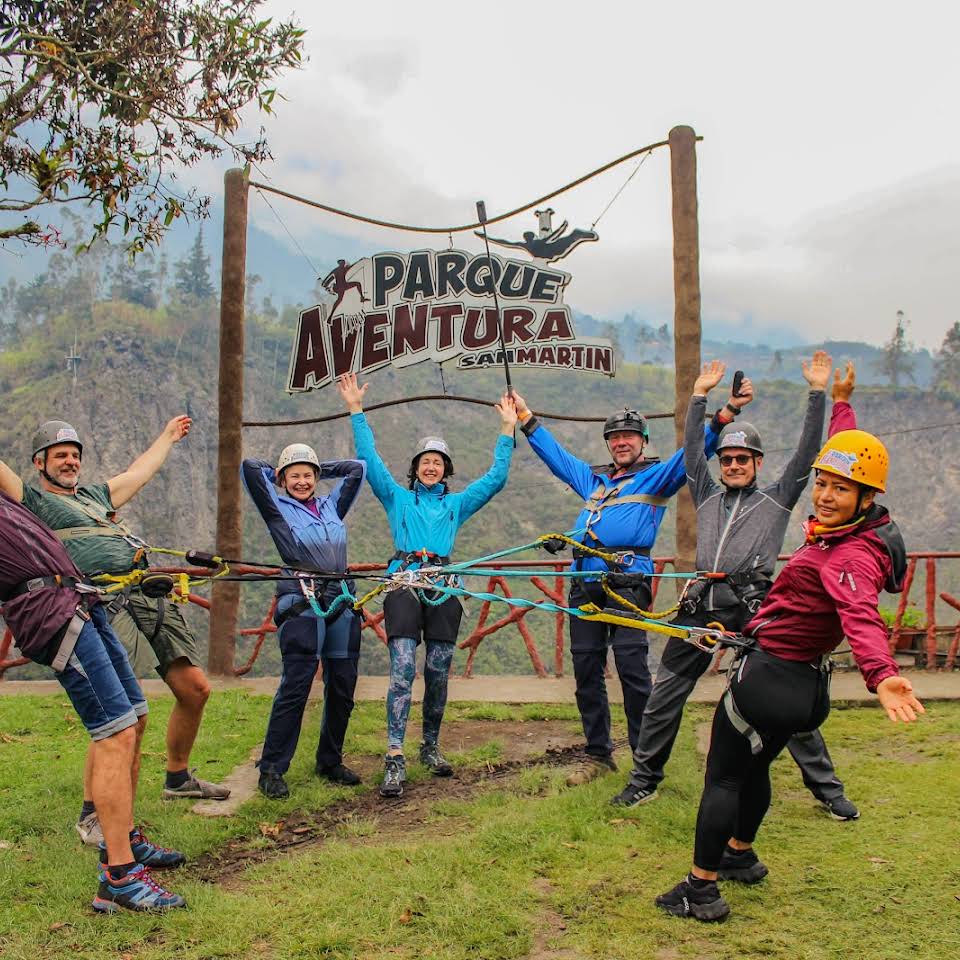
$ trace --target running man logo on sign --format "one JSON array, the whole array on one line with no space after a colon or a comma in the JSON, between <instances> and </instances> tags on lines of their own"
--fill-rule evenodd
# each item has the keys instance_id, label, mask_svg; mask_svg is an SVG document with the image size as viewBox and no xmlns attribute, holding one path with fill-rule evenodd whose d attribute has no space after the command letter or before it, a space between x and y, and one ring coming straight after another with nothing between
<instances>
[{"instance_id":1,"label":"running man logo on sign","mask_svg":"<svg viewBox=\"0 0 960 960\"><path fill-rule=\"evenodd\" d=\"M527 234L522 242L490 240L505 246L520 247L530 254L532 262L455 250L420 250L407 254L383 252L350 264L342 259L320 283L335 300L301 312L291 358L288 385L289 393L321 388L346 372L366 373L389 365L403 367L429 360L444 361L456 358L460 369L479 369L504 363L493 290L499 298L504 345L510 365L548 367L615 375L614 353L609 339L577 338L570 309L562 300L572 276L548 265L571 252L579 244L598 239L592 231L574 230L565 236L566 221L556 231L550 227L550 211L539 212L540 235Z\"/></svg>"}]
</instances>

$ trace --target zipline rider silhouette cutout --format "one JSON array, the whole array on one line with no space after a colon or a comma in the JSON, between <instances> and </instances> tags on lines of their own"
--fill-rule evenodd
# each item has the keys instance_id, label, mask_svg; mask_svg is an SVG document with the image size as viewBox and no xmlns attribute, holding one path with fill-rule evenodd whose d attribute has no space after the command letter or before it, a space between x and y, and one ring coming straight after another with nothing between
<instances>
[{"instance_id":1,"label":"zipline rider silhouette cutout","mask_svg":"<svg viewBox=\"0 0 960 960\"><path fill-rule=\"evenodd\" d=\"M564 220L558 228L552 230L551 223L553 209L542 211L536 211L539 223L539 236L532 231L523 232L523 240L513 241L489 237L489 242L503 247L523 249L534 259L548 263L565 257L581 243L598 241L598 234L592 230L574 229L567 235L563 236L568 226L568 221ZM475 231L475 235L482 238L483 233Z\"/></svg>"}]
</instances>

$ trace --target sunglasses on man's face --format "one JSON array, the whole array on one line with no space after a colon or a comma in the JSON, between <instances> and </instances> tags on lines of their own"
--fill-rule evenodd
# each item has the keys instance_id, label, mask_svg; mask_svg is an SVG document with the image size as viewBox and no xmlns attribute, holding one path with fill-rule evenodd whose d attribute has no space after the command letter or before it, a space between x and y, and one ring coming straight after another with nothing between
<instances>
[{"instance_id":1,"label":"sunglasses on man's face","mask_svg":"<svg viewBox=\"0 0 960 960\"><path fill-rule=\"evenodd\" d=\"M743 466L747 465L754 458L749 454L739 454L735 455L723 455L718 458L721 466L726 467L731 466L734 462L738 465Z\"/></svg>"}]
</instances>

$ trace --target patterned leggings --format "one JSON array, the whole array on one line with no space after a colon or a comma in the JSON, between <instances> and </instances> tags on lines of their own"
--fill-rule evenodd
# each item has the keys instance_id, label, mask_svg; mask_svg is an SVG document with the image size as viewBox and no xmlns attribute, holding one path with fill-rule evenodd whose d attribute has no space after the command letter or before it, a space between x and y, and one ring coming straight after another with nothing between
<instances>
[{"instance_id":1,"label":"patterned leggings","mask_svg":"<svg viewBox=\"0 0 960 960\"><path fill-rule=\"evenodd\" d=\"M416 639L406 637L394 637L388 643L391 665L387 702L387 720L388 750L402 750L412 699L412 687L416 670ZM428 744L437 744L447 698L448 675L454 652L454 643L427 640L426 645L426 658L424 666L425 693L423 705L423 741Z\"/></svg>"}]
</instances>

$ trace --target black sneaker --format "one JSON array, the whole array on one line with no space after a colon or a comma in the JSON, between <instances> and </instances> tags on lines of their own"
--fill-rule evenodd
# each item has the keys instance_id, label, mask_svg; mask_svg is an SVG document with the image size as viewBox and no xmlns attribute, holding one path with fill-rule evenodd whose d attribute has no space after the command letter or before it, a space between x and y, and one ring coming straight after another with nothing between
<instances>
[{"instance_id":1,"label":"black sneaker","mask_svg":"<svg viewBox=\"0 0 960 960\"><path fill-rule=\"evenodd\" d=\"M316 775L338 785L355 786L361 783L361 777L356 773L345 765L341 763L330 767L316 767Z\"/></svg>"},{"instance_id":2,"label":"black sneaker","mask_svg":"<svg viewBox=\"0 0 960 960\"><path fill-rule=\"evenodd\" d=\"M839 821L851 821L859 819L860 813L855 804L842 795L838 797L822 801L822 805L829 813L832 818Z\"/></svg>"},{"instance_id":3,"label":"black sneaker","mask_svg":"<svg viewBox=\"0 0 960 960\"><path fill-rule=\"evenodd\" d=\"M384 779L379 790L381 796L387 798L400 798L403 793L403 784L406 778L405 773L405 758L401 755L386 755L385 760L385 766Z\"/></svg>"},{"instance_id":4,"label":"black sneaker","mask_svg":"<svg viewBox=\"0 0 960 960\"><path fill-rule=\"evenodd\" d=\"M289 797L289 789L282 775L273 771L265 771L260 774L258 785L259 791L265 796L271 799L285 799Z\"/></svg>"},{"instance_id":5,"label":"black sneaker","mask_svg":"<svg viewBox=\"0 0 960 960\"><path fill-rule=\"evenodd\" d=\"M647 803L656 799L658 795L656 787L642 787L629 783L624 789L610 800L610 804L617 807L630 808Z\"/></svg>"},{"instance_id":6,"label":"black sneaker","mask_svg":"<svg viewBox=\"0 0 960 960\"><path fill-rule=\"evenodd\" d=\"M655 905L666 912L679 917L691 917L704 922L712 922L724 920L730 914L730 907L721 895L715 881L700 887L694 887L687 876L670 891L656 897Z\"/></svg>"},{"instance_id":7,"label":"black sneaker","mask_svg":"<svg viewBox=\"0 0 960 960\"><path fill-rule=\"evenodd\" d=\"M435 776L444 777L450 777L453 773L453 767L442 755L439 750L437 744L422 743L419 750L419 759L421 763L428 767Z\"/></svg>"},{"instance_id":8,"label":"black sneaker","mask_svg":"<svg viewBox=\"0 0 960 960\"><path fill-rule=\"evenodd\" d=\"M734 881L746 884L755 884L764 879L768 874L768 868L760 861L752 848L744 851L737 851L727 846L724 851L718 870L719 879L727 881Z\"/></svg>"}]
</instances>

